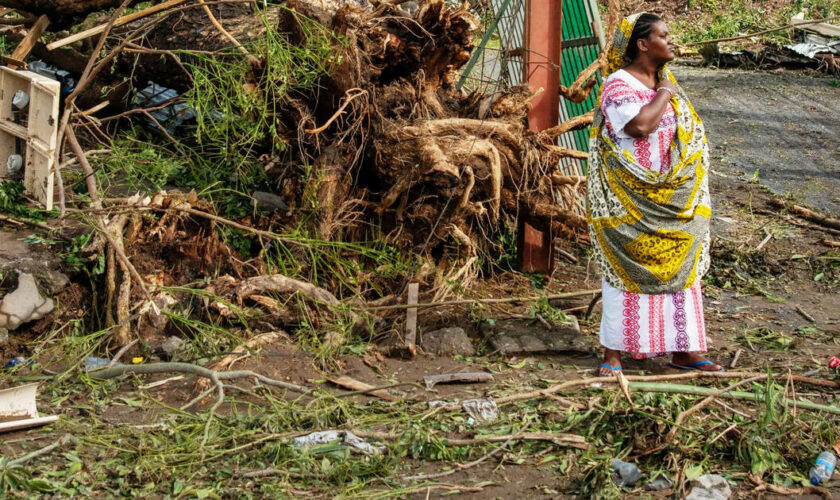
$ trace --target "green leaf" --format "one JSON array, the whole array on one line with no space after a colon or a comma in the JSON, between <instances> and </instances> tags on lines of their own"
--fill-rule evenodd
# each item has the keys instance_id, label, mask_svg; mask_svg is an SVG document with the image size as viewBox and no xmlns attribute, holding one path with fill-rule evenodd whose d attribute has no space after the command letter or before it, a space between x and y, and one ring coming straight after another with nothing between
<instances>
[{"instance_id":1,"label":"green leaf","mask_svg":"<svg viewBox=\"0 0 840 500\"><path fill-rule=\"evenodd\" d=\"M703 466L698 464L690 467L687 469L685 475L686 479L690 481L699 477L703 474Z\"/></svg>"}]
</instances>

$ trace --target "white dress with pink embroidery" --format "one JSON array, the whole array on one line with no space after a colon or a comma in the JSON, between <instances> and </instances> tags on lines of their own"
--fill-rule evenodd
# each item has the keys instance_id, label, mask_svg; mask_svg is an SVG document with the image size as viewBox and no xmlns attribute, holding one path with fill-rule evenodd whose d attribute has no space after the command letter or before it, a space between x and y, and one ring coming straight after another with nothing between
<instances>
[{"instance_id":1,"label":"white dress with pink embroidery","mask_svg":"<svg viewBox=\"0 0 840 500\"><path fill-rule=\"evenodd\" d=\"M672 352L706 352L706 332L703 311L703 298L700 279L687 289L672 294L648 294L632 293L615 288L602 279L602 297L603 311L600 332L600 342L605 347L629 353L636 359L662 355ZM641 109L655 98L657 92L649 88L625 70L618 70L604 80L601 98L601 107L608 133L613 141L636 158L639 164L662 173L670 168L670 145L676 130L676 118L673 107L669 103L657 129L645 138L632 138L624 132L625 125L638 115Z\"/></svg>"}]
</instances>

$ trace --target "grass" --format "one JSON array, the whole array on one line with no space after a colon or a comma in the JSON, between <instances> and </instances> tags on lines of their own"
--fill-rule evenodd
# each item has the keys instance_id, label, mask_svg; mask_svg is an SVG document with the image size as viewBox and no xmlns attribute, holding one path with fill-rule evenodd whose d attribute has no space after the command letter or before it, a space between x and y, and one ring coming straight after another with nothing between
<instances>
[{"instance_id":1,"label":"grass","mask_svg":"<svg viewBox=\"0 0 840 500\"><path fill-rule=\"evenodd\" d=\"M806 18L815 19L840 15L840 4L831 0L797 0L786 2L779 6L778 2L755 0L689 0L686 14L675 19L667 19L673 28L675 36L680 43L687 43L716 38L726 38L759 31L789 24L791 17L801 11L807 11ZM792 30L783 30L771 34L763 35L761 38L779 43L792 43Z\"/></svg>"},{"instance_id":2,"label":"grass","mask_svg":"<svg viewBox=\"0 0 840 500\"><path fill-rule=\"evenodd\" d=\"M640 458L638 452L655 446L681 413L699 401L702 396L634 391L632 407L613 387L584 389L564 395L592 407L581 411L565 409L552 399L523 401L501 407L499 420L479 427L469 426L463 412L434 412L421 402L388 403L377 400L342 399L322 391L309 398L288 399L269 387L248 387L249 393L230 391L222 410L211 419L207 443L201 443L208 414L206 410L195 413L177 410L175 400L160 397L162 389L139 390L140 379L100 381L71 368L66 377L49 378L42 385L40 401L43 412L63 415L60 423L28 435L58 436L69 432L78 441L24 465L8 467L9 459L49 443L49 439L16 444L0 463L0 495L57 496L157 496L173 498L288 497L303 494L336 498L400 498L430 481L401 481L419 469L432 472L482 457L499 445L451 446L442 435L498 435L515 433L530 421L529 431L565 432L583 435L591 445L586 452L534 441L513 442L500 456L504 464L537 468L553 479L547 489L588 498L610 498L641 493L640 487L619 489L609 479L609 462L614 456L637 463L648 481L662 471L673 480L677 471L689 468L691 473L721 473L740 482L747 472L763 474L765 480L790 487L805 483L807 467L822 447L838 438L837 419L801 409L795 412L783 379L741 388L759 395L759 403L728 402L749 417L710 407L686 421L672 446ZM339 428L396 430L398 439L381 443L386 447L381 455L365 456L338 442L298 449L291 438L302 433ZM48 343L69 354L68 362L95 347L102 337L85 334L83 325L77 323L66 338L47 334L33 345L33 373L42 373L40 362L48 362ZM516 370L526 380L491 390L495 397L522 391L521 383L545 387L536 365L513 367L492 359L481 361L497 374ZM494 478L495 459L475 470L475 480L461 475L451 476L451 484L492 486L483 479ZM225 336L224 332L208 327L196 341L197 346ZM23 370L0 372L0 384L19 383ZM250 480L244 474L265 469L279 469L278 475ZM725 438L713 441L713 437L734 423L738 427Z\"/></svg>"}]
</instances>

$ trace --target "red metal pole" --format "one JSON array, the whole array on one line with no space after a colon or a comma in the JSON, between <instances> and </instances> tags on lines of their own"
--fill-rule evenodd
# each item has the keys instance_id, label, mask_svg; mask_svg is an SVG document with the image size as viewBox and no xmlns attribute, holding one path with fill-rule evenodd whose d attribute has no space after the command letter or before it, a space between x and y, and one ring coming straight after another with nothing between
<instances>
[{"instance_id":1,"label":"red metal pole","mask_svg":"<svg viewBox=\"0 0 840 500\"><path fill-rule=\"evenodd\" d=\"M562 12L563 0L526 0L525 11L524 48L525 46L524 69L527 83L534 90L542 90L531 102L528 119L530 130L538 132L558 124L560 99L559 93L562 33ZM537 227L532 224L527 213L520 213L517 230L517 245L519 266L522 271L536 273L549 273L553 271L553 240L550 227Z\"/></svg>"},{"instance_id":2,"label":"red metal pole","mask_svg":"<svg viewBox=\"0 0 840 500\"><path fill-rule=\"evenodd\" d=\"M558 124L560 98L559 94L562 33L562 12L563 0L526 0L524 40L526 81L533 90L543 90L531 103L529 115L529 126L532 131L540 131Z\"/></svg>"}]
</instances>

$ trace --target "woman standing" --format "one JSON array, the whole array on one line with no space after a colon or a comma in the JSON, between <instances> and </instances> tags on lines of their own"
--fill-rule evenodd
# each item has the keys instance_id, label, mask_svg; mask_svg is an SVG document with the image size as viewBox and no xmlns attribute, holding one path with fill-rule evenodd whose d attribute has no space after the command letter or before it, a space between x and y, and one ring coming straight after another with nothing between
<instances>
[{"instance_id":1,"label":"woman standing","mask_svg":"<svg viewBox=\"0 0 840 500\"><path fill-rule=\"evenodd\" d=\"M587 196L587 216L596 260L602 270L603 312L599 339L606 350L599 374L606 377L621 369L621 351L638 359L672 353L671 365L679 368L716 371L723 369L702 356L707 348L701 280L709 267L709 227L711 212L708 185L709 154L703 123L665 64L675 58L667 25L657 16L641 12L623 20L613 43L591 134Z\"/></svg>"}]
</instances>

